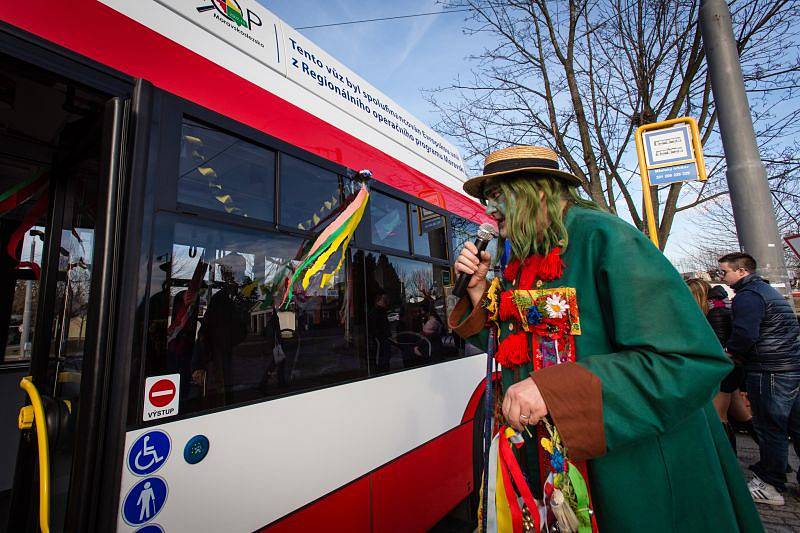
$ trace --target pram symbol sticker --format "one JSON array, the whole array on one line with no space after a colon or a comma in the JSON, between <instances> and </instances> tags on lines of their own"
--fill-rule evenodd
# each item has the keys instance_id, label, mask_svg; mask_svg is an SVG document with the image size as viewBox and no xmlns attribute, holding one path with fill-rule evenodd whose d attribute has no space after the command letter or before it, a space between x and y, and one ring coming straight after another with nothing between
<instances>
[{"instance_id":1,"label":"pram symbol sticker","mask_svg":"<svg viewBox=\"0 0 800 533\"><path fill-rule=\"evenodd\" d=\"M149 521L157 515L162 509L167 498L168 488L166 482L161 478L157 476L152 476L144 479L132 487L124 499L122 511L125 522L133 526L141 525Z\"/></svg>"},{"instance_id":2,"label":"pram symbol sticker","mask_svg":"<svg viewBox=\"0 0 800 533\"><path fill-rule=\"evenodd\" d=\"M131 447L128 454L128 468L134 475L141 476L145 476L153 473L161 468L170 454L171 444L169 436L164 432L160 430L154 430L141 435L134 443Z\"/></svg>"}]
</instances>

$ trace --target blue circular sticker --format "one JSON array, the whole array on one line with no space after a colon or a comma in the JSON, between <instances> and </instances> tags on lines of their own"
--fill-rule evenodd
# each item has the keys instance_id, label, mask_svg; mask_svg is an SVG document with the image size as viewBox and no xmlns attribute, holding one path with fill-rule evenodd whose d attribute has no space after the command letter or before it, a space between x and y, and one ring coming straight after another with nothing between
<instances>
[{"instance_id":1,"label":"blue circular sticker","mask_svg":"<svg viewBox=\"0 0 800 533\"><path fill-rule=\"evenodd\" d=\"M156 524L149 524L137 530L136 529L135 533L164 533L163 529L160 525Z\"/></svg>"},{"instance_id":2,"label":"blue circular sticker","mask_svg":"<svg viewBox=\"0 0 800 533\"><path fill-rule=\"evenodd\" d=\"M210 445L208 438L203 435L196 435L188 441L184 449L184 458L188 464L196 464L203 460L208 453Z\"/></svg>"},{"instance_id":3,"label":"blue circular sticker","mask_svg":"<svg viewBox=\"0 0 800 533\"><path fill-rule=\"evenodd\" d=\"M157 476L153 476L141 480L130 489L123 502L122 512L125 522L133 526L144 524L154 518L162 509L167 498L168 490L167 484L164 479Z\"/></svg>"},{"instance_id":4,"label":"blue circular sticker","mask_svg":"<svg viewBox=\"0 0 800 533\"><path fill-rule=\"evenodd\" d=\"M154 430L141 435L134 443L131 447L128 453L127 464L129 469L134 475L143 476L149 475L160 469L164 464L170 453L171 447L170 437L164 431L158 430Z\"/></svg>"}]
</instances>

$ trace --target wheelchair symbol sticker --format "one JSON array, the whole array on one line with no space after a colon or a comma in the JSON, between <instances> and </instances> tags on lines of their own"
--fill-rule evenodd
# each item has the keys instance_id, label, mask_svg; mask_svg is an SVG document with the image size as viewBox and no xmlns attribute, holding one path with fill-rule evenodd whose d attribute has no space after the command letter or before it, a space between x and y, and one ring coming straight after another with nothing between
<instances>
[{"instance_id":1,"label":"wheelchair symbol sticker","mask_svg":"<svg viewBox=\"0 0 800 533\"><path fill-rule=\"evenodd\" d=\"M129 450L127 463L129 469L134 475L141 476L145 476L153 473L161 468L170 454L171 444L169 436L164 432L160 430L154 430L141 435L134 443Z\"/></svg>"},{"instance_id":2,"label":"wheelchair symbol sticker","mask_svg":"<svg viewBox=\"0 0 800 533\"><path fill-rule=\"evenodd\" d=\"M166 483L162 478L156 476L143 479L131 488L124 500L122 510L123 518L128 525L136 526L144 524L154 518L162 509L167 498L168 488Z\"/></svg>"}]
</instances>

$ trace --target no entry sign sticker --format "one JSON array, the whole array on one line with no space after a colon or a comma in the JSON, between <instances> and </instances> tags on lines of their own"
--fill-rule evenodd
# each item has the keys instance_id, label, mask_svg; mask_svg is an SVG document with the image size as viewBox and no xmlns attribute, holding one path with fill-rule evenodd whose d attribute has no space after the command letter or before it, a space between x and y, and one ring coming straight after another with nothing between
<instances>
[{"instance_id":1,"label":"no entry sign sticker","mask_svg":"<svg viewBox=\"0 0 800 533\"><path fill-rule=\"evenodd\" d=\"M144 401L143 420L146 421L178 415L179 405L180 381L180 374L170 374L172 375L154 376L146 378L144 393Z\"/></svg>"}]
</instances>

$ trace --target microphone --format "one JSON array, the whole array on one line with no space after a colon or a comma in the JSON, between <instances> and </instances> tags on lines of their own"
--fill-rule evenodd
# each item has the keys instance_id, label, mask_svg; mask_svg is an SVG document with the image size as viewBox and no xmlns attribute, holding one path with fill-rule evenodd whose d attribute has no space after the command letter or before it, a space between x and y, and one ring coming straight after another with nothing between
<instances>
[{"instance_id":1,"label":"microphone","mask_svg":"<svg viewBox=\"0 0 800 533\"><path fill-rule=\"evenodd\" d=\"M485 250L491 240L498 236L497 231L494 226L488 223L480 224L476 239L474 243L478 251L478 258L480 259L481 252ZM460 298L466 293L466 290L472 276L463 272L460 273L453 290L452 294Z\"/></svg>"}]
</instances>

